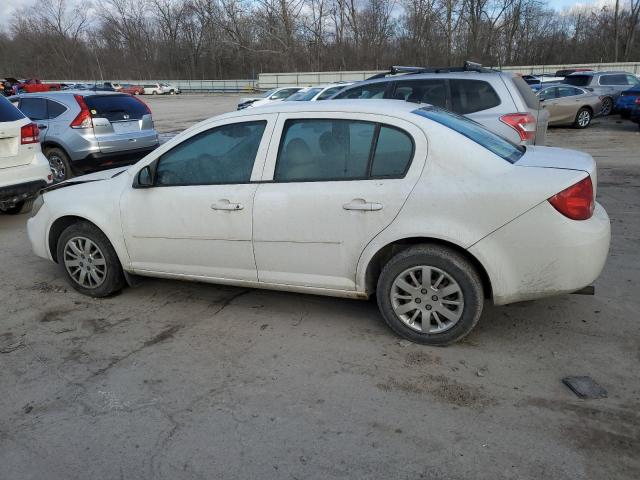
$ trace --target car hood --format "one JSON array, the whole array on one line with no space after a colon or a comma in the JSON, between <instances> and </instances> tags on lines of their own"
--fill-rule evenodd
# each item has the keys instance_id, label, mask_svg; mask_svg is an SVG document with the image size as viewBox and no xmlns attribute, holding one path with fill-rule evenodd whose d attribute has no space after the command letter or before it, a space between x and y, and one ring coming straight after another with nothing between
<instances>
[{"instance_id":1,"label":"car hood","mask_svg":"<svg viewBox=\"0 0 640 480\"><path fill-rule=\"evenodd\" d=\"M111 179L116 176L129 169L131 166L124 166L100 171L89 174L76 177L57 184L52 185L44 189L45 192L80 184Z\"/></svg>"}]
</instances>

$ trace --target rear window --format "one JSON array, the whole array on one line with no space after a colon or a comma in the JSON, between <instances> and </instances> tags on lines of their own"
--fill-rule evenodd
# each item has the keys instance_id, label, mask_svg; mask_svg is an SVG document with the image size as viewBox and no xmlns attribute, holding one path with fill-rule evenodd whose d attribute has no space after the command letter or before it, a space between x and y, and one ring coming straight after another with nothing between
<instances>
[{"instance_id":1,"label":"rear window","mask_svg":"<svg viewBox=\"0 0 640 480\"><path fill-rule=\"evenodd\" d=\"M468 114L493 108L501 104L499 97L491 85L487 82L478 80L450 79L451 99L451 110L460 114Z\"/></svg>"},{"instance_id":2,"label":"rear window","mask_svg":"<svg viewBox=\"0 0 640 480\"><path fill-rule=\"evenodd\" d=\"M93 117L104 118L113 121L140 120L147 112L145 106L139 101L128 95L99 95L95 96L89 96L84 99L91 112Z\"/></svg>"},{"instance_id":3,"label":"rear window","mask_svg":"<svg viewBox=\"0 0 640 480\"><path fill-rule=\"evenodd\" d=\"M482 146L510 163L514 163L520 159L525 151L524 147L514 145L502 137L488 130L481 125L467 118L436 107L423 107L412 112L429 119L447 127L457 132Z\"/></svg>"},{"instance_id":4,"label":"rear window","mask_svg":"<svg viewBox=\"0 0 640 480\"><path fill-rule=\"evenodd\" d=\"M517 76L513 76L512 79L513 83L524 100L528 108L537 110L539 107L539 103L538 99L534 93L529 85L521 78Z\"/></svg>"},{"instance_id":5,"label":"rear window","mask_svg":"<svg viewBox=\"0 0 640 480\"><path fill-rule=\"evenodd\" d=\"M616 74L612 75L604 75L600 77L599 82L600 85L628 85L626 75L620 74Z\"/></svg>"},{"instance_id":6,"label":"rear window","mask_svg":"<svg viewBox=\"0 0 640 480\"><path fill-rule=\"evenodd\" d=\"M18 120L25 118L25 117L20 110L4 97L0 96L0 122L10 122Z\"/></svg>"},{"instance_id":7,"label":"rear window","mask_svg":"<svg viewBox=\"0 0 640 480\"><path fill-rule=\"evenodd\" d=\"M593 77L590 75L574 75L576 74L567 76L564 80L564 83L575 86L581 87L588 86L590 82Z\"/></svg>"}]
</instances>

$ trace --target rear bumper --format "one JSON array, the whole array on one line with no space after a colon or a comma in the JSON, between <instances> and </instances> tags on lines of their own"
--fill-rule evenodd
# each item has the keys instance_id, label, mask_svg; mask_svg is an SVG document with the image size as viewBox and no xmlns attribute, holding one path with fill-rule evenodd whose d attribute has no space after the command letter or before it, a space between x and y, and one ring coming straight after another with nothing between
<instances>
[{"instance_id":1,"label":"rear bumper","mask_svg":"<svg viewBox=\"0 0 640 480\"><path fill-rule=\"evenodd\" d=\"M32 162L28 164L4 168L0 169L0 201L6 202L19 201L34 195L52 181L50 168L47 160L42 153L38 151L35 155Z\"/></svg>"},{"instance_id":2,"label":"rear bumper","mask_svg":"<svg viewBox=\"0 0 640 480\"><path fill-rule=\"evenodd\" d=\"M133 164L148 154L156 149L159 145L154 145L156 146L120 152L106 153L97 152L89 154L84 159L72 161L73 169L79 172L86 172L111 168Z\"/></svg>"},{"instance_id":3,"label":"rear bumper","mask_svg":"<svg viewBox=\"0 0 640 480\"><path fill-rule=\"evenodd\" d=\"M24 183L1 187L0 188L0 200L9 200L16 197L19 199L27 198L35 195L38 191L47 186L47 181L43 180L37 180Z\"/></svg>"},{"instance_id":4,"label":"rear bumper","mask_svg":"<svg viewBox=\"0 0 640 480\"><path fill-rule=\"evenodd\" d=\"M589 220L575 221L564 217L545 201L474 245L469 250L484 266L490 278L494 303L498 305L574 292L592 284L602 271L607 257L610 243L610 224L608 215L601 205L597 204L593 215Z\"/></svg>"}]
</instances>

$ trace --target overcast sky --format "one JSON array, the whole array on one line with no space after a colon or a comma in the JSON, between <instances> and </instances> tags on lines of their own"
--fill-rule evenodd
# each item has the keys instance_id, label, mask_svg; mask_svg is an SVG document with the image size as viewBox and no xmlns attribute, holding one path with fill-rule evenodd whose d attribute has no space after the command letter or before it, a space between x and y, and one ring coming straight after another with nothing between
<instances>
[{"instance_id":1,"label":"overcast sky","mask_svg":"<svg viewBox=\"0 0 640 480\"><path fill-rule=\"evenodd\" d=\"M0 28L8 26L12 14L21 5L31 3L27 0L23 1L17 0L0 0ZM583 5L608 3L611 0L546 0L546 2L549 6L559 10L576 5Z\"/></svg>"}]
</instances>

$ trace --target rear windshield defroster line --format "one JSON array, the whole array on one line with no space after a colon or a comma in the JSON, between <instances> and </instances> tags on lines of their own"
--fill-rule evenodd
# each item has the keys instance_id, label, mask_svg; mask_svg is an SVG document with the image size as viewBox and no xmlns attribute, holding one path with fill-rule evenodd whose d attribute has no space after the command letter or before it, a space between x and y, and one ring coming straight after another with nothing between
<instances>
[{"instance_id":1,"label":"rear windshield defroster line","mask_svg":"<svg viewBox=\"0 0 640 480\"><path fill-rule=\"evenodd\" d=\"M476 122L465 117L437 107L430 106L417 109L412 112L416 114L434 121L455 131L475 142L498 156L511 163L517 162L524 154L525 148L514 144L484 127Z\"/></svg>"}]
</instances>

